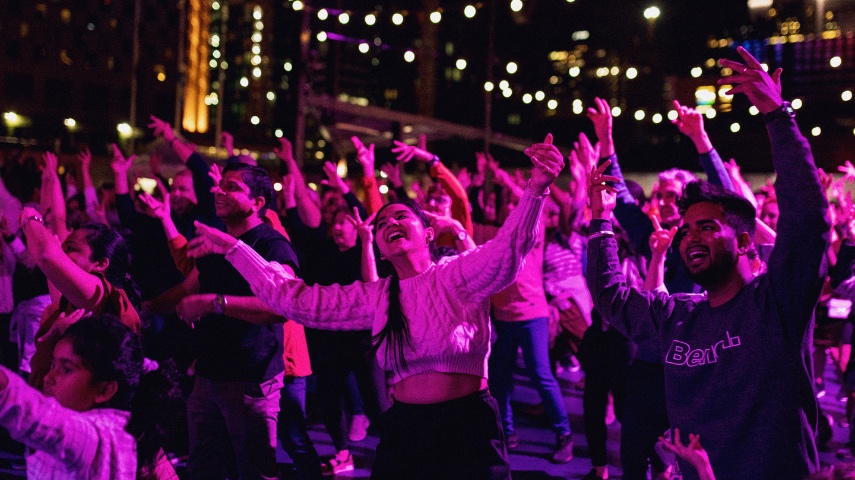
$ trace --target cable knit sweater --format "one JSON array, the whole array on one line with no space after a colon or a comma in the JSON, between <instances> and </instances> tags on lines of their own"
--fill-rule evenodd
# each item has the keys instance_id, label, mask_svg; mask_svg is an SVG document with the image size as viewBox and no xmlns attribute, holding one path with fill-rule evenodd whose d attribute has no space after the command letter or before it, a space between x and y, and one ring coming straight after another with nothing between
<instances>
[{"instance_id":1,"label":"cable knit sweater","mask_svg":"<svg viewBox=\"0 0 855 480\"><path fill-rule=\"evenodd\" d=\"M385 343L378 351L377 357L381 365L392 372L395 383L410 376L429 372L460 373L487 378L487 359L490 349L489 297L512 283L523 265L524 258L533 246L537 237L538 222L544 197L532 195L528 190L494 239L460 256L444 258L417 276L400 281L402 311L408 323L411 340L405 347L406 370L400 370L386 359ZM371 283L357 282L350 285L310 286L286 273L279 264L266 261L241 241L225 256L247 280L255 294L270 307L289 318L312 328L335 330L350 330L371 329L375 335L387 323L389 300L389 278Z\"/></svg>"},{"instance_id":2,"label":"cable knit sweater","mask_svg":"<svg viewBox=\"0 0 855 480\"><path fill-rule=\"evenodd\" d=\"M0 392L0 426L8 429L11 437L36 450L33 454L27 456L27 478L52 480L77 479L107 480L126 479L131 480L137 477L136 441L125 429L130 414L126 411L106 408L97 408L80 413L63 407L53 398L47 397L28 385L17 375L1 366L8 379L8 386Z\"/></svg>"}]
</instances>

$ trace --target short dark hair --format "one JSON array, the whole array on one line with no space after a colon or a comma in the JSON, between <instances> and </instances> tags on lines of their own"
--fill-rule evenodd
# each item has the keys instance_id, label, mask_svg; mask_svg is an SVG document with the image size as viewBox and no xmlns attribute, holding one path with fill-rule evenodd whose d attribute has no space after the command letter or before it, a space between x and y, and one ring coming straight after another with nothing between
<instances>
[{"instance_id":1,"label":"short dark hair","mask_svg":"<svg viewBox=\"0 0 855 480\"><path fill-rule=\"evenodd\" d=\"M754 206L745 198L735 193L728 191L721 187L705 181L698 180L686 184L684 188L683 193L677 202L679 213L684 216L689 207L698 203L707 202L719 205L723 208L727 224L734 229L737 234L747 233L753 238L756 228L756 211Z\"/></svg>"},{"instance_id":2,"label":"short dark hair","mask_svg":"<svg viewBox=\"0 0 855 480\"><path fill-rule=\"evenodd\" d=\"M224 167L223 174L233 171L240 172L244 182L250 190L249 195L251 198L260 197L264 198L265 204L259 212L259 216L263 217L267 209L274 204L275 196L273 185L268 172L263 168L242 163L229 163Z\"/></svg>"}]
</instances>

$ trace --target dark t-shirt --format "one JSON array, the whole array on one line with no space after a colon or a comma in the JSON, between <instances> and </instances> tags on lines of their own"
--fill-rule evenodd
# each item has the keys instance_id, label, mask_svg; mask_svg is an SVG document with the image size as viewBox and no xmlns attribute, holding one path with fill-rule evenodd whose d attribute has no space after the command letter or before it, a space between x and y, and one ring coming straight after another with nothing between
<instances>
[{"instance_id":1,"label":"dark t-shirt","mask_svg":"<svg viewBox=\"0 0 855 480\"><path fill-rule=\"evenodd\" d=\"M196 372L206 378L219 381L241 381L262 382L284 371L283 354L283 329L281 324L258 325L228 316L212 314L203 317L195 326L197 357ZM199 272L200 293L211 293L238 296L254 296L248 283L222 255L211 255L198 260L196 264ZM260 224L238 238L255 250L266 260L290 266L297 272L297 257L289 241L267 224Z\"/></svg>"}]
</instances>

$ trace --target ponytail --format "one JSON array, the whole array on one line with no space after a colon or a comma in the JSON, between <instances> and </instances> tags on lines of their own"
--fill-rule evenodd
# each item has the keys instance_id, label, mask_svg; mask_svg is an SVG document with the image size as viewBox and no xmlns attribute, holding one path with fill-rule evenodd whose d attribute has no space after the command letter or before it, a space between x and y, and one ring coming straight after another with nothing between
<instances>
[{"instance_id":1,"label":"ponytail","mask_svg":"<svg viewBox=\"0 0 855 480\"><path fill-rule=\"evenodd\" d=\"M400 300L400 281L397 274L390 275L388 319L385 325L377 334L372 337L373 351L375 355L383 343L386 343L385 359L387 365L392 365L392 370L405 371L407 368L404 350L406 344L411 346L408 322L403 313Z\"/></svg>"}]
</instances>

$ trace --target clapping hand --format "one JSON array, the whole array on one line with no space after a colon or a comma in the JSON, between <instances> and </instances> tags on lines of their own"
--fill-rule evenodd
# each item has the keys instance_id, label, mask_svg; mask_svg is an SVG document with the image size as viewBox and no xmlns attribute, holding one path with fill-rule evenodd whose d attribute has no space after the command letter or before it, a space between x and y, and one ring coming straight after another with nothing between
<instances>
[{"instance_id":1,"label":"clapping hand","mask_svg":"<svg viewBox=\"0 0 855 480\"><path fill-rule=\"evenodd\" d=\"M850 160L846 160L844 165L838 167L838 171L844 174L843 180L846 182L851 182L855 181L855 167Z\"/></svg>"},{"instance_id":2,"label":"clapping hand","mask_svg":"<svg viewBox=\"0 0 855 480\"><path fill-rule=\"evenodd\" d=\"M39 343L44 342L55 342L60 339L68 327L72 325L84 317L90 314L83 309L78 309L69 313L61 312L57 319L48 331L42 336L38 340Z\"/></svg>"}]
</instances>

